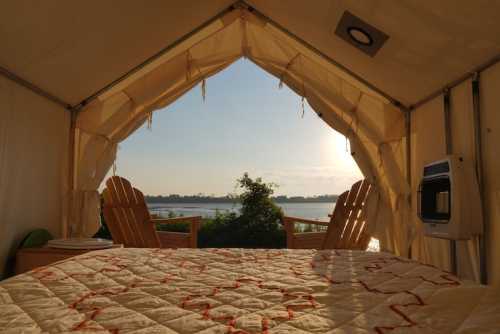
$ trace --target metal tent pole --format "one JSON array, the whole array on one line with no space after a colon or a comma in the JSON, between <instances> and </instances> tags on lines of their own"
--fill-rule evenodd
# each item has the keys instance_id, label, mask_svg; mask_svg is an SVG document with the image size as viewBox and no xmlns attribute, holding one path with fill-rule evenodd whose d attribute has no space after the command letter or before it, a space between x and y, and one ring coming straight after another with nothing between
<instances>
[{"instance_id":1,"label":"metal tent pole","mask_svg":"<svg viewBox=\"0 0 500 334\"><path fill-rule=\"evenodd\" d=\"M441 88L418 101L410 106L410 110L413 110L423 105L437 97L442 94L443 91L447 89L451 89L471 78L473 78L481 72L495 65L500 62L500 54L499 54L482 64L478 66L472 71L466 73L455 80L449 83L443 88Z\"/></svg>"},{"instance_id":2,"label":"metal tent pole","mask_svg":"<svg viewBox=\"0 0 500 334\"><path fill-rule=\"evenodd\" d=\"M447 87L443 92L444 119L445 142L446 150L446 155L451 155L453 152L452 138L451 115L451 108L450 91ZM458 271L457 262L457 240L449 240L450 246L450 260L451 272L457 276Z\"/></svg>"},{"instance_id":3,"label":"metal tent pole","mask_svg":"<svg viewBox=\"0 0 500 334\"><path fill-rule=\"evenodd\" d=\"M411 211L412 203L412 176L411 159L412 155L411 148L411 114L410 110L405 110L405 121L406 143L406 176L410 191L408 198L408 204ZM411 243L408 247L408 258L412 259L412 246Z\"/></svg>"},{"instance_id":4,"label":"metal tent pole","mask_svg":"<svg viewBox=\"0 0 500 334\"><path fill-rule=\"evenodd\" d=\"M488 226L487 211L485 205L485 196L483 168L482 143L480 96L480 76L479 72L475 72L473 77L472 84L473 106L474 137L475 139L475 167L477 180L478 182L483 219L483 234L479 238L480 273L480 280L482 284L487 284L488 282L487 261L486 234L489 230Z\"/></svg>"},{"instance_id":5,"label":"metal tent pole","mask_svg":"<svg viewBox=\"0 0 500 334\"><path fill-rule=\"evenodd\" d=\"M71 109L71 105L60 98L31 83L5 68L0 66L0 74L10 80L26 88L36 94L64 108L69 110Z\"/></svg>"},{"instance_id":6,"label":"metal tent pole","mask_svg":"<svg viewBox=\"0 0 500 334\"><path fill-rule=\"evenodd\" d=\"M76 120L79 112L75 109L71 110L69 133L68 152L68 174L67 185L68 189L67 200L67 215L66 220L62 229L63 237L72 237L71 232L72 233L70 224L72 219L74 198L75 182L75 169L76 159L75 155L76 151Z\"/></svg>"}]
</instances>

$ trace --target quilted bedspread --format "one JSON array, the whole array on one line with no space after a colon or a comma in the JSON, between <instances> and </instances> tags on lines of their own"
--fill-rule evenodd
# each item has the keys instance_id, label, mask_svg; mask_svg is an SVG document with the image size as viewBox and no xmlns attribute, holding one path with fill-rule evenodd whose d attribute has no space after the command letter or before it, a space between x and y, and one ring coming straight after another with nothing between
<instances>
[{"instance_id":1,"label":"quilted bedspread","mask_svg":"<svg viewBox=\"0 0 500 334\"><path fill-rule=\"evenodd\" d=\"M20 275L0 282L0 333L198 333L203 334L300 333L500 333L500 295L475 284L461 282L451 275L436 268L383 253L352 251L213 249L113 249L92 252Z\"/></svg>"}]
</instances>

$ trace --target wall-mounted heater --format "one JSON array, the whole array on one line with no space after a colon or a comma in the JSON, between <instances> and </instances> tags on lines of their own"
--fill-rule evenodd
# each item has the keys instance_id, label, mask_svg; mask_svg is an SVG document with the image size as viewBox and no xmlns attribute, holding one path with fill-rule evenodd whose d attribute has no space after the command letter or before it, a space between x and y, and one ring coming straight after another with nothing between
<instances>
[{"instance_id":1,"label":"wall-mounted heater","mask_svg":"<svg viewBox=\"0 0 500 334\"><path fill-rule=\"evenodd\" d=\"M424 167L422 180L419 187L418 200L418 214L423 223L425 234L431 237L458 240L466 240L482 233L482 216L479 190L472 164L468 163L461 158L451 155L442 160L433 162Z\"/></svg>"}]
</instances>

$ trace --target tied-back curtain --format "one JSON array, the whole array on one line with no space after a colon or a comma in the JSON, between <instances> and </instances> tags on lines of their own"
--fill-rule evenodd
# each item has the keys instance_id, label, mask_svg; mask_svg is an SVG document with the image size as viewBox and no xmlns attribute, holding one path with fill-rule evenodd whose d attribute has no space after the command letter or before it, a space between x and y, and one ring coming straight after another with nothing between
<instances>
[{"instance_id":1,"label":"tied-back curtain","mask_svg":"<svg viewBox=\"0 0 500 334\"><path fill-rule=\"evenodd\" d=\"M406 219L410 212L408 202L409 188L404 176L404 115L384 99L276 28L243 9L236 9L209 25L197 34L159 58L95 100L79 113L76 126L75 163L76 182L72 198L73 215L70 224L83 235L92 235L98 227L99 197L97 189L114 161L118 144L144 123L154 110L167 106L200 82L222 70L241 57L245 57L264 70L277 77L277 85L285 84L302 97L326 123L349 139L353 156L365 176L375 186L375 193L368 204L376 222L374 234L379 237L383 248L405 256L415 232L412 220Z\"/></svg>"},{"instance_id":2,"label":"tied-back curtain","mask_svg":"<svg viewBox=\"0 0 500 334\"><path fill-rule=\"evenodd\" d=\"M76 139L76 148L75 153L77 162L75 167L76 177L76 188L72 193L71 200L72 212L69 229L73 235L82 236L92 236L99 227L100 197L97 189L116 158L118 142L126 138L126 135L120 138L116 137L116 124L128 124L132 108L131 100L125 94L117 94L97 107L93 106L84 113L82 113L77 122ZM92 117L85 117L91 115Z\"/></svg>"}]
</instances>

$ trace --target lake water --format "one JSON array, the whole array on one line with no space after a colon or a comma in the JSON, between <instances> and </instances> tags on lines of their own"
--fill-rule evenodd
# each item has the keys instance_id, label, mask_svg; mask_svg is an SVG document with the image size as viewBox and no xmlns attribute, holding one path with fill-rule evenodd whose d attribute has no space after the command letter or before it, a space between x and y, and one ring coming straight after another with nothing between
<instances>
[{"instance_id":1,"label":"lake water","mask_svg":"<svg viewBox=\"0 0 500 334\"><path fill-rule=\"evenodd\" d=\"M148 205L151 212L163 216L167 216L169 212L173 212L174 214L187 216L192 215L199 215L207 218L215 216L216 212L236 212L240 209L240 204L222 203L153 203ZM283 209L285 215L324 221L329 221L328 215L332 213L335 203L275 203Z\"/></svg>"},{"instance_id":2,"label":"lake water","mask_svg":"<svg viewBox=\"0 0 500 334\"><path fill-rule=\"evenodd\" d=\"M194 215L201 216L208 218L215 216L217 211L224 212L237 212L241 206L237 204L225 203L156 203L152 204L148 204L150 211L163 217L167 217L170 211L175 214L187 216ZM275 203L283 209L285 215L323 221L329 221L328 215L332 213L336 203ZM379 251L380 247L377 239L372 238L367 250L372 251Z\"/></svg>"}]
</instances>

